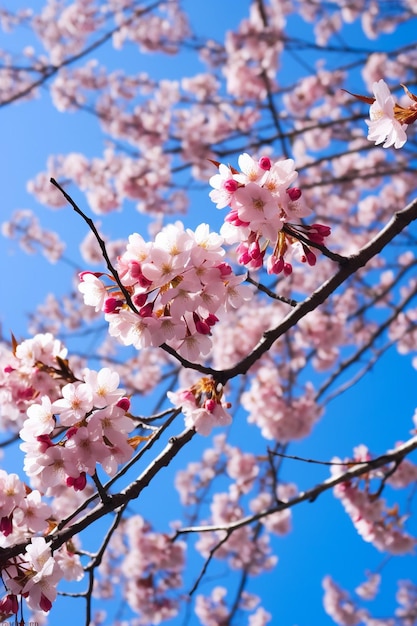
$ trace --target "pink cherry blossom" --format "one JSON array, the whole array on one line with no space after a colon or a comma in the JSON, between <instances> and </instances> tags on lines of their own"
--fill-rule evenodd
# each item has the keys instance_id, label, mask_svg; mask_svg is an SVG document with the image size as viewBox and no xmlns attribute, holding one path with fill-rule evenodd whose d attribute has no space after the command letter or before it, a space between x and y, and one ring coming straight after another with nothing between
<instances>
[{"instance_id":1,"label":"pink cherry blossom","mask_svg":"<svg viewBox=\"0 0 417 626\"><path fill-rule=\"evenodd\" d=\"M93 405L93 394L90 385L85 383L69 383L62 388L62 398L55 401L52 406L52 410L60 415L60 423L66 426L71 426L84 417L86 413L92 409Z\"/></svg>"},{"instance_id":2,"label":"pink cherry blossom","mask_svg":"<svg viewBox=\"0 0 417 626\"><path fill-rule=\"evenodd\" d=\"M383 79L381 79L373 84L373 90L375 97L375 101L370 108L370 121L366 121L369 127L368 139L375 142L377 146L382 143L384 148L393 146L397 149L402 147L406 143L407 139L405 130L406 126L395 119L394 112L395 101L387 85Z\"/></svg>"}]
</instances>

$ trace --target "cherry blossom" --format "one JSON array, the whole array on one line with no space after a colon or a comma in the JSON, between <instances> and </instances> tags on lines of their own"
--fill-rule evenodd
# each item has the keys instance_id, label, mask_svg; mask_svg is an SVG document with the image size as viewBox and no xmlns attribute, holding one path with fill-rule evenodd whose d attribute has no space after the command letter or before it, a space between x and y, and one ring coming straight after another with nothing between
<instances>
[{"instance_id":1,"label":"cherry blossom","mask_svg":"<svg viewBox=\"0 0 417 626\"><path fill-rule=\"evenodd\" d=\"M375 97L375 101L370 108L370 121L367 122L369 127L368 138L370 141L374 141L377 145L382 143L384 148L392 146L397 149L402 147L408 139L405 132L406 125L401 123L395 119L394 110L395 102L393 97L390 92L388 87L383 79L373 84L373 90Z\"/></svg>"},{"instance_id":2,"label":"cherry blossom","mask_svg":"<svg viewBox=\"0 0 417 626\"><path fill-rule=\"evenodd\" d=\"M406 532L404 527L406 519L400 515L397 506L389 507L384 499L380 497L377 499L373 498L369 483L371 479L377 475L370 473L363 482L359 480L354 480L337 485L334 490L336 497L340 499L346 511L351 518L358 532L364 540L372 543L378 550L388 552L392 554L405 554L414 551L417 542L416 538ZM355 459L359 462L371 458L366 446L359 446L355 451ZM341 470L341 466L335 465L332 468L332 474L337 475Z\"/></svg>"},{"instance_id":3,"label":"cherry blossom","mask_svg":"<svg viewBox=\"0 0 417 626\"><path fill-rule=\"evenodd\" d=\"M236 248L238 262L251 269L258 269L262 267L266 258L266 264L269 273L290 275L293 269L287 258L298 248L302 251L299 255L301 261L314 266L316 257L307 242L299 242L298 235L304 236L312 242L322 244L331 231L329 227L316 223L312 227L299 224L300 218L307 216L311 211L302 199L302 191L298 188L289 186L297 179L294 159L283 159L273 162L268 156L263 156L257 161L246 152L240 156L238 161L242 171L233 170L223 164L218 164L220 174L211 177L210 184L216 188L209 195L219 209L229 205L231 209L225 218L221 233L228 244L238 244ZM272 255L266 256L268 246L272 246ZM282 230L287 222L291 230Z\"/></svg>"}]
</instances>

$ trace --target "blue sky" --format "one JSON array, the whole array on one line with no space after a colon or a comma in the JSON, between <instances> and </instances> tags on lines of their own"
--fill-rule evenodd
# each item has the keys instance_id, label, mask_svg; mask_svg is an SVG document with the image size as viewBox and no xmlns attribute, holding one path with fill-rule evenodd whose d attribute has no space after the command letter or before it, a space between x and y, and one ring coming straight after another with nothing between
<instances>
[{"instance_id":1,"label":"blue sky","mask_svg":"<svg viewBox=\"0 0 417 626\"><path fill-rule=\"evenodd\" d=\"M282 626L328 626L333 623L324 613L322 606L321 578L329 573L343 586L350 589L364 581L364 570L377 568L385 557L360 539L341 506L329 492L312 504L304 504L294 510L293 533L275 542L280 562L273 572L254 580L249 589L265 597L264 607L274 615L273 623ZM54 212L40 205L26 192L26 182L44 168L49 155L79 151L91 156L102 153L102 135L96 121L86 113L62 114L53 109L46 92L42 91L36 100L0 109L0 126L3 146L0 179L2 194L0 213L1 220L6 219L16 208L32 208L45 228L56 230L66 239L68 257L81 264L77 245L87 232L87 228L69 207ZM382 453L397 441L408 437L415 405L414 393L416 374L409 361L390 350L348 397L340 396L327 406L325 418L317 425L310 439L291 446L290 453L325 460L335 455L351 455L352 447L363 442L376 454ZM0 237L0 256L2 260L0 321L5 335L12 331L18 338L27 336L27 314L51 292L66 294L72 278L72 269L60 263L52 267L42 256L25 256L14 242ZM213 35L220 39L225 31L236 24L240 16L245 14L249 2L230 0L199 3L187 0L185 4L200 35ZM155 519L155 525L165 531L167 521L181 515L172 485L173 472L170 467L140 499L140 512ZM131 46L122 56L129 69L148 72L154 76L171 78L196 71L200 64L190 55L179 59L147 55L139 57ZM415 573L415 560L410 557L390 561L384 569L382 590L376 602L378 616L388 616L393 609L395 591L393 581ZM328 475L327 469L288 460L284 468L284 479L296 482L301 489L313 486ZM134 230L146 230L145 219L130 207L125 211L105 219L104 231L114 236L127 236ZM71 602L71 613L64 613L64 605L50 616L49 625L81 623L82 601ZM209 440L196 438L172 466L178 469L191 460L198 460ZM230 441L235 444L242 437L246 446L254 439L254 428L243 424L243 420L231 428ZM199 591L206 592L214 580L220 584L234 585L224 577L225 566L214 564ZM202 212L206 215L212 206L207 197L208 189L193 199L197 210L186 224L196 225ZM383 37L377 44L393 48L399 43L396 37ZM190 586L201 565L196 559L188 573ZM163 493L163 506L155 506L155 494ZM2 45L7 48L13 37L4 36ZM413 36L412 26L406 29L406 37ZM75 191L74 196L82 205L83 197ZM408 530L417 534L416 521ZM8 455L6 468L13 467L13 463ZM357 31L357 46L362 43ZM182 617L173 624L183 624ZM298 35L308 34L304 28Z\"/></svg>"}]
</instances>

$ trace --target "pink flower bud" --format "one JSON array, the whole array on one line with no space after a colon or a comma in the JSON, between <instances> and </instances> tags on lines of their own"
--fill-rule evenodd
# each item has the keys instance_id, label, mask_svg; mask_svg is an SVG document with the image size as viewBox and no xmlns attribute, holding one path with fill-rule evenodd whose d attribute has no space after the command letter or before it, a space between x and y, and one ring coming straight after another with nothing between
<instances>
[{"instance_id":1,"label":"pink flower bud","mask_svg":"<svg viewBox=\"0 0 417 626\"><path fill-rule=\"evenodd\" d=\"M242 265L246 265L246 264L251 262L252 259L249 253L248 243L240 243L236 249L237 258L238 262Z\"/></svg>"},{"instance_id":2,"label":"pink flower bud","mask_svg":"<svg viewBox=\"0 0 417 626\"><path fill-rule=\"evenodd\" d=\"M230 275L232 272L233 271L231 266L227 263L223 262L216 266L217 268L220 272L221 277L223 278Z\"/></svg>"},{"instance_id":3,"label":"pink flower bud","mask_svg":"<svg viewBox=\"0 0 417 626\"><path fill-rule=\"evenodd\" d=\"M307 235L309 240L314 243L321 244L323 244L324 240L323 236L322 236L318 233L310 231Z\"/></svg>"},{"instance_id":4,"label":"pink flower bud","mask_svg":"<svg viewBox=\"0 0 417 626\"><path fill-rule=\"evenodd\" d=\"M209 412L211 413L215 409L216 403L217 402L213 399L207 399L204 404L204 408Z\"/></svg>"},{"instance_id":5,"label":"pink flower bud","mask_svg":"<svg viewBox=\"0 0 417 626\"><path fill-rule=\"evenodd\" d=\"M0 613L9 615L17 613L19 608L17 596L14 594L9 594L0 601Z\"/></svg>"},{"instance_id":6,"label":"pink flower bud","mask_svg":"<svg viewBox=\"0 0 417 626\"><path fill-rule=\"evenodd\" d=\"M76 433L78 430L79 429L75 426L73 426L68 429L66 434L68 439L72 438Z\"/></svg>"},{"instance_id":7,"label":"pink flower bud","mask_svg":"<svg viewBox=\"0 0 417 626\"><path fill-rule=\"evenodd\" d=\"M138 277L142 275L142 272L140 263L136 261L132 260L128 263L129 272L132 277L133 278L137 279Z\"/></svg>"},{"instance_id":8,"label":"pink flower bud","mask_svg":"<svg viewBox=\"0 0 417 626\"><path fill-rule=\"evenodd\" d=\"M223 185L224 189L230 193L234 193L237 190L238 186L238 182L233 179L229 179L225 181L224 181Z\"/></svg>"},{"instance_id":9,"label":"pink flower bud","mask_svg":"<svg viewBox=\"0 0 417 626\"><path fill-rule=\"evenodd\" d=\"M116 406L120 408L124 411L126 412L129 411L130 407L130 401L127 397L123 397L117 402Z\"/></svg>"},{"instance_id":10,"label":"pink flower bud","mask_svg":"<svg viewBox=\"0 0 417 626\"><path fill-rule=\"evenodd\" d=\"M256 240L255 242L251 243L248 250L249 254L252 259L258 259L261 254L261 252L259 244Z\"/></svg>"},{"instance_id":11,"label":"pink flower bud","mask_svg":"<svg viewBox=\"0 0 417 626\"><path fill-rule=\"evenodd\" d=\"M250 222L245 222L241 220L238 216L238 212L236 209L232 209L226 216L224 221L232 224L235 226L248 226Z\"/></svg>"},{"instance_id":12,"label":"pink flower bud","mask_svg":"<svg viewBox=\"0 0 417 626\"><path fill-rule=\"evenodd\" d=\"M50 447L54 446L54 445L49 435L45 434L36 437L37 441L42 444L40 447L40 452L43 453Z\"/></svg>"},{"instance_id":13,"label":"pink flower bud","mask_svg":"<svg viewBox=\"0 0 417 626\"><path fill-rule=\"evenodd\" d=\"M148 296L149 295L145 293L143 294L135 294L137 295L133 296L132 301L135 306L139 308L143 306L146 302Z\"/></svg>"},{"instance_id":14,"label":"pink flower bud","mask_svg":"<svg viewBox=\"0 0 417 626\"><path fill-rule=\"evenodd\" d=\"M204 321L200 319L198 315L195 313L193 313L193 317L197 332L204 335L209 335L211 332L210 326Z\"/></svg>"},{"instance_id":15,"label":"pink flower bud","mask_svg":"<svg viewBox=\"0 0 417 626\"><path fill-rule=\"evenodd\" d=\"M9 535L13 532L13 527L12 516L5 516L0 519L0 530L3 534L3 535L7 537Z\"/></svg>"},{"instance_id":16,"label":"pink flower bud","mask_svg":"<svg viewBox=\"0 0 417 626\"><path fill-rule=\"evenodd\" d=\"M267 264L267 268L268 274L278 274L282 272L284 268L284 260L282 256L278 258L274 256L272 256L268 258Z\"/></svg>"},{"instance_id":17,"label":"pink flower bud","mask_svg":"<svg viewBox=\"0 0 417 626\"><path fill-rule=\"evenodd\" d=\"M42 592L41 594L39 604L40 609L45 612L49 612L52 607L52 603Z\"/></svg>"},{"instance_id":18,"label":"pink flower bud","mask_svg":"<svg viewBox=\"0 0 417 626\"><path fill-rule=\"evenodd\" d=\"M305 255L301 257L301 261L305 263L307 261L308 265L313 266L316 264L316 256L308 247L303 245L304 254Z\"/></svg>"},{"instance_id":19,"label":"pink flower bud","mask_svg":"<svg viewBox=\"0 0 417 626\"><path fill-rule=\"evenodd\" d=\"M271 161L268 156L263 156L259 159L258 163L259 167L263 170L265 171L269 171L271 169L272 163L271 165Z\"/></svg>"},{"instance_id":20,"label":"pink flower bud","mask_svg":"<svg viewBox=\"0 0 417 626\"><path fill-rule=\"evenodd\" d=\"M139 315L144 318L147 317L151 317L153 312L153 303L149 303L142 307L141 307L139 311Z\"/></svg>"},{"instance_id":21,"label":"pink flower bud","mask_svg":"<svg viewBox=\"0 0 417 626\"><path fill-rule=\"evenodd\" d=\"M287 193L290 199L295 202L296 201L301 197L302 193L302 191L298 188L289 188L291 189L287 189Z\"/></svg>"},{"instance_id":22,"label":"pink flower bud","mask_svg":"<svg viewBox=\"0 0 417 626\"><path fill-rule=\"evenodd\" d=\"M130 261L128 264L130 274L132 278L136 279L140 286L145 288L151 285L152 281L149 280L143 275L140 263L136 261Z\"/></svg>"},{"instance_id":23,"label":"pink flower bud","mask_svg":"<svg viewBox=\"0 0 417 626\"><path fill-rule=\"evenodd\" d=\"M242 264L243 265L249 264L251 260L251 258L247 250L246 251L242 251L242 252L238 257L238 263Z\"/></svg>"},{"instance_id":24,"label":"pink flower bud","mask_svg":"<svg viewBox=\"0 0 417 626\"><path fill-rule=\"evenodd\" d=\"M73 487L75 491L82 491L85 487L87 483L86 474L85 472L81 472L81 474L76 478L68 476L66 480L66 483L68 487Z\"/></svg>"},{"instance_id":25,"label":"pink flower bud","mask_svg":"<svg viewBox=\"0 0 417 626\"><path fill-rule=\"evenodd\" d=\"M103 310L104 313L117 313L123 305L125 303L121 300L117 299L113 297L110 297L105 300L102 311Z\"/></svg>"},{"instance_id":26,"label":"pink flower bud","mask_svg":"<svg viewBox=\"0 0 417 626\"><path fill-rule=\"evenodd\" d=\"M283 272L285 276L288 276L292 274L293 269L291 264L289 263L284 263L284 265Z\"/></svg>"},{"instance_id":27,"label":"pink flower bud","mask_svg":"<svg viewBox=\"0 0 417 626\"><path fill-rule=\"evenodd\" d=\"M310 229L313 229L323 237L328 237L331 233L331 229L329 226L315 223L310 226Z\"/></svg>"},{"instance_id":28,"label":"pink flower bud","mask_svg":"<svg viewBox=\"0 0 417 626\"><path fill-rule=\"evenodd\" d=\"M210 326L214 326L219 320L216 315L212 314L207 315L209 316L203 320Z\"/></svg>"}]
</instances>

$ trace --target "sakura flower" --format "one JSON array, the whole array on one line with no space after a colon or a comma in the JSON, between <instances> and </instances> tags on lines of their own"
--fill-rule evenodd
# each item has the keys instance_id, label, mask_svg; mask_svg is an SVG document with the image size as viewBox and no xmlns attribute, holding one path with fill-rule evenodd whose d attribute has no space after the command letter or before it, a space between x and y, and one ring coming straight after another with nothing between
<instances>
[{"instance_id":1,"label":"sakura flower","mask_svg":"<svg viewBox=\"0 0 417 626\"><path fill-rule=\"evenodd\" d=\"M34 537L26 548L26 553L33 568L39 576L48 575L52 572L54 565L54 560L51 554L51 550L46 543L45 539L40 537Z\"/></svg>"},{"instance_id":2,"label":"sakura flower","mask_svg":"<svg viewBox=\"0 0 417 626\"><path fill-rule=\"evenodd\" d=\"M270 191L274 195L281 195L286 192L287 188L295 181L298 176L298 174L295 168L295 163L293 159L277 160L264 174L262 180L262 185Z\"/></svg>"},{"instance_id":3,"label":"sakura flower","mask_svg":"<svg viewBox=\"0 0 417 626\"><path fill-rule=\"evenodd\" d=\"M109 334L120 339L120 341L126 345L132 345L138 349L150 346L156 344L152 334L159 325L158 321L152 317L142 317L130 311L121 311L119 314L106 316L109 322Z\"/></svg>"},{"instance_id":4,"label":"sakura flower","mask_svg":"<svg viewBox=\"0 0 417 626\"><path fill-rule=\"evenodd\" d=\"M83 272L80 276L81 283L78 286L79 291L83 294L85 305L94 306L96 311L99 311L103 308L104 302L107 296L107 292L103 283L95 274L88 272Z\"/></svg>"},{"instance_id":5,"label":"sakura flower","mask_svg":"<svg viewBox=\"0 0 417 626\"><path fill-rule=\"evenodd\" d=\"M246 185L252 182L257 183L264 176L265 172L265 167L262 166L263 164L262 160L261 163L252 158L249 154L244 153L239 156L238 163L242 173L235 174L233 178L240 183Z\"/></svg>"},{"instance_id":6,"label":"sakura flower","mask_svg":"<svg viewBox=\"0 0 417 626\"><path fill-rule=\"evenodd\" d=\"M53 403L52 408L55 412L60 414L60 420L62 425L69 426L84 418L85 414L93 408L93 394L90 386L85 383L69 383L63 387L62 392L63 398L58 400Z\"/></svg>"},{"instance_id":7,"label":"sakura flower","mask_svg":"<svg viewBox=\"0 0 417 626\"><path fill-rule=\"evenodd\" d=\"M23 432L23 437L25 440L30 436L38 436L44 434L48 434L52 432L55 426L55 421L51 402L49 396L42 396L41 400L41 404L33 404L27 408L27 414L28 418L24 424L21 433Z\"/></svg>"},{"instance_id":8,"label":"sakura flower","mask_svg":"<svg viewBox=\"0 0 417 626\"><path fill-rule=\"evenodd\" d=\"M366 121L369 127L368 140L375 141L376 145L383 143L384 148L392 146L397 149L402 147L406 143L407 137L405 131L406 125L401 123L395 119L394 111L395 101L385 81L382 79L373 84L373 91L375 96L375 100L370 108L370 121Z\"/></svg>"},{"instance_id":9,"label":"sakura flower","mask_svg":"<svg viewBox=\"0 0 417 626\"><path fill-rule=\"evenodd\" d=\"M219 173L210 178L209 183L214 189L208 194L212 201L216 204L216 208L221 209L231 204L234 192L236 191L239 185L237 181L233 179L233 174L229 167L224 164L219 164Z\"/></svg>"},{"instance_id":10,"label":"sakura flower","mask_svg":"<svg viewBox=\"0 0 417 626\"><path fill-rule=\"evenodd\" d=\"M78 476L77 464L78 458L70 458L67 449L57 445L49 447L43 454L33 457L26 455L24 463L24 469L28 476L32 477L36 476L44 489L64 484L67 476ZM21 444L21 449L27 452L27 444Z\"/></svg>"},{"instance_id":11,"label":"sakura flower","mask_svg":"<svg viewBox=\"0 0 417 626\"><path fill-rule=\"evenodd\" d=\"M84 575L84 570L81 563L80 557L76 553L71 552L68 545L64 545L61 550L57 551L54 556L56 561L60 567L66 580L74 580L78 581L82 579Z\"/></svg>"},{"instance_id":12,"label":"sakura flower","mask_svg":"<svg viewBox=\"0 0 417 626\"><path fill-rule=\"evenodd\" d=\"M25 498L14 511L13 517L13 521L21 526L25 526L34 531L44 531L47 527L47 519L52 516L51 509L47 503L43 502L40 492L37 490L32 490Z\"/></svg>"},{"instance_id":13,"label":"sakura flower","mask_svg":"<svg viewBox=\"0 0 417 626\"><path fill-rule=\"evenodd\" d=\"M91 475L94 474L96 463L101 462L107 453L105 444L96 432L95 425L90 422L85 426L78 428L68 441L65 447L66 457L71 459L77 470L67 471L67 475L74 477L78 476L80 472L84 471Z\"/></svg>"},{"instance_id":14,"label":"sakura flower","mask_svg":"<svg viewBox=\"0 0 417 626\"><path fill-rule=\"evenodd\" d=\"M254 182L250 182L244 187L238 189L235 194L235 205L237 209L239 219L250 224L252 230L259 233L269 239L275 239L277 232L281 230L282 224L279 216L277 203L269 190L261 187Z\"/></svg>"},{"instance_id":15,"label":"sakura flower","mask_svg":"<svg viewBox=\"0 0 417 626\"><path fill-rule=\"evenodd\" d=\"M103 368L98 372L91 370L87 370L84 375L84 380L91 387L93 394L93 403L95 407L100 408L104 407L117 401L123 395L122 391L118 389L119 381L119 375L118 373L107 368Z\"/></svg>"},{"instance_id":16,"label":"sakura flower","mask_svg":"<svg viewBox=\"0 0 417 626\"><path fill-rule=\"evenodd\" d=\"M178 352L185 358L190 361L194 361L198 360L201 355L206 355L210 352L211 348L211 342L209 338L205 335L199 334L192 334L185 336L178 348Z\"/></svg>"},{"instance_id":17,"label":"sakura flower","mask_svg":"<svg viewBox=\"0 0 417 626\"><path fill-rule=\"evenodd\" d=\"M55 560L48 545L43 537L33 537L30 544L27 546L23 561L12 568L5 568L2 575L8 590L15 594L21 594L25 596L29 607L35 610L41 609L46 612L50 610L57 594L57 584L62 576L61 568Z\"/></svg>"},{"instance_id":18,"label":"sakura flower","mask_svg":"<svg viewBox=\"0 0 417 626\"><path fill-rule=\"evenodd\" d=\"M125 436L121 433L114 430L110 433L106 433L106 438L111 435L111 440L109 441L109 445L103 446L100 455L98 459L105 472L110 476L114 476L117 470L118 466L128 461L132 456L133 452L133 448L127 441Z\"/></svg>"},{"instance_id":19,"label":"sakura flower","mask_svg":"<svg viewBox=\"0 0 417 626\"><path fill-rule=\"evenodd\" d=\"M0 496L1 518L8 516L13 511L14 507L19 505L23 499L25 494L25 490L23 482L20 479L17 474L13 473L9 474L3 470L0 470Z\"/></svg>"}]
</instances>

